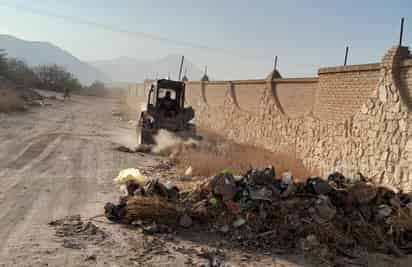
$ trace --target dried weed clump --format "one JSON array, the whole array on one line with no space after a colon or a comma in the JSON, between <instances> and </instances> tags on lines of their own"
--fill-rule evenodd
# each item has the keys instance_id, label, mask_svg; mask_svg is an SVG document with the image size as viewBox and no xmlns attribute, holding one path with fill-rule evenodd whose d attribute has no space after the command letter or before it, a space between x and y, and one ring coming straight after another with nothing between
<instances>
[{"instance_id":1,"label":"dried weed clump","mask_svg":"<svg viewBox=\"0 0 412 267\"><path fill-rule=\"evenodd\" d=\"M8 113L9 112L25 110L25 104L23 100L18 94L15 90L7 88L1 88L0 86L0 112L4 112Z\"/></svg>"},{"instance_id":2,"label":"dried weed clump","mask_svg":"<svg viewBox=\"0 0 412 267\"><path fill-rule=\"evenodd\" d=\"M293 155L285 153L275 153L265 149L246 144L239 144L224 138L214 133L207 131L202 131L203 140L193 145L180 145L174 148L172 155L179 169L183 171L191 166L193 170L192 176L211 176L227 168L231 169L234 174L245 174L251 167L258 168L262 168L271 165L275 167L277 174L287 171L291 171L293 175L296 179L305 179L310 176L319 174L316 170L309 170L303 166L302 161Z\"/></svg>"}]
</instances>

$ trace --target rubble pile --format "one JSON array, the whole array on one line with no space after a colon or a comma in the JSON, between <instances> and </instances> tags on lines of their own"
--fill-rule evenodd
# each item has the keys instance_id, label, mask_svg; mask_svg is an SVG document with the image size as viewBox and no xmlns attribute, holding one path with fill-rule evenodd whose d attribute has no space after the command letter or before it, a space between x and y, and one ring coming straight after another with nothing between
<instances>
[{"instance_id":1,"label":"rubble pile","mask_svg":"<svg viewBox=\"0 0 412 267\"><path fill-rule=\"evenodd\" d=\"M131 223L135 220L147 220L165 223L172 227L176 226L189 227L193 224L201 225L205 231L212 231L220 233L236 245L270 251L301 251L318 256L328 261L340 256L352 259L360 259L363 252L370 251L390 254L398 256L412 252L412 195L373 183L360 174L353 178L348 178L339 173L332 173L326 180L319 177L310 177L303 183L296 183L289 172L283 173L280 177L276 177L274 167L262 169L251 169L243 176L234 176L229 169L205 180L193 190L181 193L172 183L163 184L156 180L148 179L144 185L128 181L128 196L122 197L119 205L108 203L105 208L107 219L118 222Z\"/></svg>"}]
</instances>

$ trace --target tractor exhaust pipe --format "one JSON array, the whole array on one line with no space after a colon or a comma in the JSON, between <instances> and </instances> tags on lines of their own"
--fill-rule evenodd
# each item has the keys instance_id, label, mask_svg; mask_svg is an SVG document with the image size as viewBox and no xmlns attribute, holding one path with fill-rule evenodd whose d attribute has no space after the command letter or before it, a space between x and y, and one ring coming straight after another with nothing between
<instances>
[{"instance_id":1,"label":"tractor exhaust pipe","mask_svg":"<svg viewBox=\"0 0 412 267\"><path fill-rule=\"evenodd\" d=\"M181 60L179 73L178 80L181 81L181 77L182 71L184 60L184 56L182 56Z\"/></svg>"}]
</instances>

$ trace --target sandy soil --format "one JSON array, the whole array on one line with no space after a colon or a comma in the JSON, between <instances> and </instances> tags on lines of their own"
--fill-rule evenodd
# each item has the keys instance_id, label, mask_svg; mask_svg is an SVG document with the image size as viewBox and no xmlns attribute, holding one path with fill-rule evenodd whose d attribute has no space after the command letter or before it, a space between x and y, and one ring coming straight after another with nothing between
<instances>
[{"instance_id":1,"label":"sandy soil","mask_svg":"<svg viewBox=\"0 0 412 267\"><path fill-rule=\"evenodd\" d=\"M115 199L115 190L111 183L111 178L115 176L120 169L132 166L144 167L156 165L156 159L140 155L123 153L113 150L113 145L110 141L114 129L122 127L124 123L112 115L111 110L117 103L111 100L88 97L75 97L69 102L53 101L51 106L35 109L27 113L12 114L8 115L0 114L0 266L52 266L79 266L79 262L83 262L83 252L63 249L54 240L54 231L47 224L50 220L58 219L67 215L78 214L88 217L101 213L103 206L106 201Z\"/></svg>"},{"instance_id":2,"label":"sandy soil","mask_svg":"<svg viewBox=\"0 0 412 267\"><path fill-rule=\"evenodd\" d=\"M200 234L193 229L177 233L148 236L143 234L140 228L132 228L110 223L104 218L99 218L92 221L105 233L105 240L96 243L91 240L80 240L84 246L80 248L67 248L62 245L62 239L55 236L55 230L47 223L66 216L80 214L84 219L103 213L103 205L108 201L116 202L119 194L112 184L112 179L122 168L133 167L153 171L162 162L161 158L143 154L132 154L116 151L112 142L114 133L118 131L133 131L132 126L113 115L111 111L120 109L120 102L115 99L73 96L73 100L65 103L61 101L52 101L50 106L35 109L27 113L0 115L0 266L201 266L209 261L200 255L202 250L219 250L224 256L224 261L231 266L309 266L310 261L302 256L270 255L254 251L244 251L234 248L229 244L210 234ZM393 260L380 256L375 261L392 265Z\"/></svg>"}]
</instances>

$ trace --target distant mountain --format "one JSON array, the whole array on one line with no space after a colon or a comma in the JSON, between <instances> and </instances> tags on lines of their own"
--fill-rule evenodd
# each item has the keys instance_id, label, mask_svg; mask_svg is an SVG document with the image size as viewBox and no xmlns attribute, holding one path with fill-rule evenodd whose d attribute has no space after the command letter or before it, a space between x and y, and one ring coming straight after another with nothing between
<instances>
[{"instance_id":1,"label":"distant mountain","mask_svg":"<svg viewBox=\"0 0 412 267\"><path fill-rule=\"evenodd\" d=\"M25 60L29 66L33 66L43 64L56 64L65 67L68 71L72 73L84 84L89 84L96 80L107 81L111 79L105 74L96 68L80 60L72 55L68 52L48 42L27 41L8 35L0 35L0 49L4 49L8 56Z\"/></svg>"},{"instance_id":2,"label":"distant mountain","mask_svg":"<svg viewBox=\"0 0 412 267\"><path fill-rule=\"evenodd\" d=\"M158 78L166 78L170 72L172 79L177 79L178 75L181 58L181 55L169 55L153 61L145 60L139 60L128 57L120 57L115 59L95 61L89 62L89 64L94 66L104 72L110 75L113 81L124 82L140 82L147 78L154 79L158 74ZM183 77L186 68L189 80L198 80L202 77L203 73L197 66L185 58L182 74Z\"/></svg>"}]
</instances>

